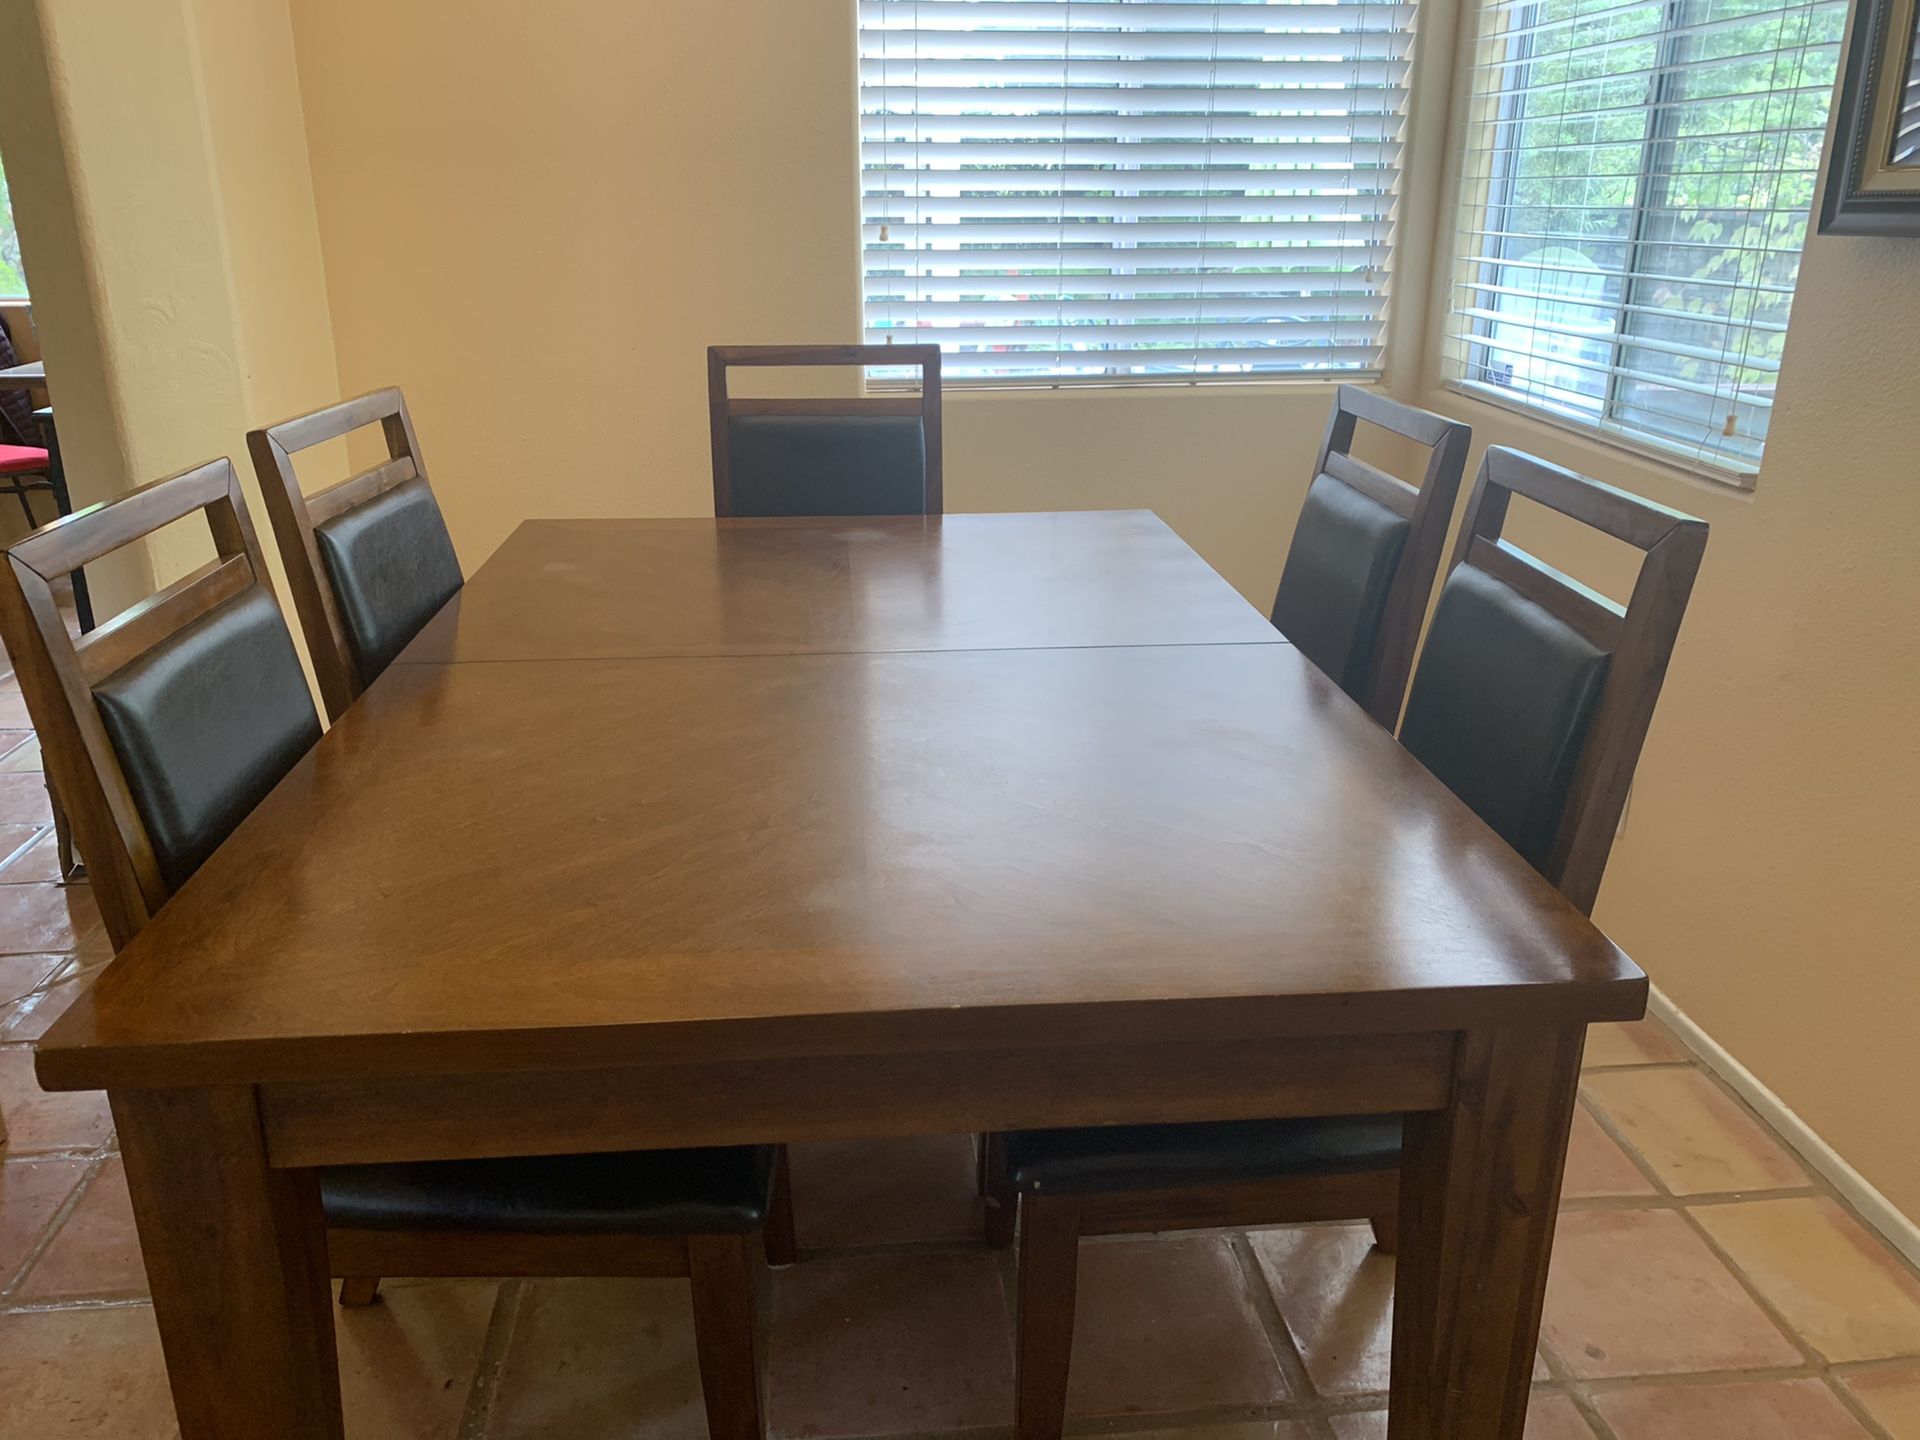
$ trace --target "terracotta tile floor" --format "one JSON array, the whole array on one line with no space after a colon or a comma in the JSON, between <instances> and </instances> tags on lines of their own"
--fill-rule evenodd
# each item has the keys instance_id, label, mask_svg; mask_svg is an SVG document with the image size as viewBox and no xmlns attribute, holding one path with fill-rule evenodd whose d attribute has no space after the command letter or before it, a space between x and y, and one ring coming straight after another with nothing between
<instances>
[{"instance_id":1,"label":"terracotta tile floor","mask_svg":"<svg viewBox=\"0 0 1920 1440\"><path fill-rule=\"evenodd\" d=\"M1920 1440L1920 1279L1799 1164L1737 1099L1654 1025L1599 1028L1591 1035L1527 1436L1541 1440ZM98 1096L44 1096L32 1082L30 1043L96 975L108 955L86 887L56 884L32 732L0 727L0 1107L12 1136L0 1152L0 1440L82 1437L167 1440L176 1434L110 1116ZM768 1413L774 1440L1005 1434L1011 1419L1012 1258L980 1246L969 1136L795 1146L794 1169L803 1261L766 1277ZM1359 1224L1088 1241L1084 1253L1069 1427L1148 1440L1383 1440L1393 1267ZM557 1280L551 1282L388 1282L380 1305L337 1315L344 1393L352 1440L697 1440L705 1432L684 1281ZM0 719L19 707L11 679L0 678Z\"/></svg>"}]
</instances>

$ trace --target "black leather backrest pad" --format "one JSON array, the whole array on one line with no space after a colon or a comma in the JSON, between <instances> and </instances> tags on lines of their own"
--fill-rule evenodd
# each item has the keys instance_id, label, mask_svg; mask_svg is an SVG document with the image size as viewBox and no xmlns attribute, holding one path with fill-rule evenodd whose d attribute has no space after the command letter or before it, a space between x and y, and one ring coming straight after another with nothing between
<instances>
[{"instance_id":1,"label":"black leather backrest pad","mask_svg":"<svg viewBox=\"0 0 1920 1440\"><path fill-rule=\"evenodd\" d=\"M1299 516L1271 616L1274 624L1306 657L1350 694L1359 699L1373 657L1386 603L1410 529L1410 521L1340 481L1324 475L1315 478Z\"/></svg>"},{"instance_id":2,"label":"black leather backrest pad","mask_svg":"<svg viewBox=\"0 0 1920 1440\"><path fill-rule=\"evenodd\" d=\"M1544 868L1556 836L1587 732L1599 702L1610 657L1561 620L1485 572L1464 564L1453 569L1442 591L1412 685L1401 731L1401 742L1536 868Z\"/></svg>"},{"instance_id":3,"label":"black leather backrest pad","mask_svg":"<svg viewBox=\"0 0 1920 1440\"><path fill-rule=\"evenodd\" d=\"M921 418L910 416L735 416L728 423L728 473L733 515L739 516L921 515L926 509L926 449Z\"/></svg>"},{"instance_id":4,"label":"black leather backrest pad","mask_svg":"<svg viewBox=\"0 0 1920 1440\"><path fill-rule=\"evenodd\" d=\"M169 888L180 886L318 739L321 733L311 695L277 603L258 586L225 603L101 682L94 690L96 704Z\"/></svg>"},{"instance_id":5,"label":"black leather backrest pad","mask_svg":"<svg viewBox=\"0 0 1920 1440\"><path fill-rule=\"evenodd\" d=\"M425 480L415 478L315 527L314 536L362 685L370 684L460 587L464 579L438 504Z\"/></svg>"}]
</instances>

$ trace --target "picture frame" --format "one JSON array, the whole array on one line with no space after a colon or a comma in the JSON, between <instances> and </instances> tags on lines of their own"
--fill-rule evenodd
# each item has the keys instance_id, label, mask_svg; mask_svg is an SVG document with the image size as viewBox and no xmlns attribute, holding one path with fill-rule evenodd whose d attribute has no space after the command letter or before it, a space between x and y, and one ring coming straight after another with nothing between
<instances>
[{"instance_id":1,"label":"picture frame","mask_svg":"<svg viewBox=\"0 0 1920 1440\"><path fill-rule=\"evenodd\" d=\"M1920 45L1920 0L1855 0L1839 89L1826 180L1817 226L1820 235L1920 236Z\"/></svg>"}]
</instances>

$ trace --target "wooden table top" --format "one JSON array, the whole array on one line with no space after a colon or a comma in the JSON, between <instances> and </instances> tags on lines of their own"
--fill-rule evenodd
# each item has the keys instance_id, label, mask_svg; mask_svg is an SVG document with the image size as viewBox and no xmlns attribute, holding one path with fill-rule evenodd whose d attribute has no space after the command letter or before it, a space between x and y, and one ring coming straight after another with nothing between
<instances>
[{"instance_id":1,"label":"wooden table top","mask_svg":"<svg viewBox=\"0 0 1920 1440\"><path fill-rule=\"evenodd\" d=\"M609 520L528 522L520 527L400 658L417 662L1014 648L1281 641L1273 627L1151 511L962 515L822 521Z\"/></svg>"},{"instance_id":2,"label":"wooden table top","mask_svg":"<svg viewBox=\"0 0 1920 1440\"><path fill-rule=\"evenodd\" d=\"M37 361L16 366L0 369L0 389L39 389L45 387L46 379L44 363Z\"/></svg>"},{"instance_id":3,"label":"wooden table top","mask_svg":"<svg viewBox=\"0 0 1920 1440\"><path fill-rule=\"evenodd\" d=\"M1427 1031L1538 1018L1590 1021L1638 1016L1646 982L1634 965L1288 645L1213 645L396 666L365 695L41 1042L38 1072L50 1088L313 1079L812 1053L815 1047L1032 1046L1191 1037Z\"/></svg>"}]
</instances>

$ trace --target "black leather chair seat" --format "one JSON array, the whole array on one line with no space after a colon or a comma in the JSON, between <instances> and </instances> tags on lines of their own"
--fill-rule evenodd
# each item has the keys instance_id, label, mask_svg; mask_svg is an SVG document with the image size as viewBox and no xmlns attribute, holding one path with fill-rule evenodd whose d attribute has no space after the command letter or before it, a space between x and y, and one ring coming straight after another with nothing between
<instances>
[{"instance_id":1,"label":"black leather chair seat","mask_svg":"<svg viewBox=\"0 0 1920 1440\"><path fill-rule=\"evenodd\" d=\"M1013 1132L1003 1137L1009 1179L1016 1190L1055 1193L1088 1193L1217 1185L1310 1174L1340 1174L1398 1166L1403 1124L1397 1115L1068 1129Z\"/></svg>"},{"instance_id":2,"label":"black leather chair seat","mask_svg":"<svg viewBox=\"0 0 1920 1440\"><path fill-rule=\"evenodd\" d=\"M349 1166L325 1169L320 1180L327 1223L338 1228L563 1234L700 1234L749 1232L763 1226L768 1212L775 1159L773 1147L740 1146L678 1150Z\"/></svg>"}]
</instances>

